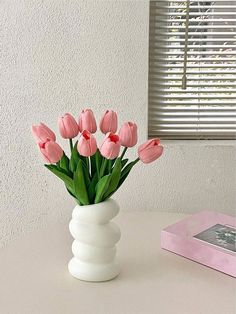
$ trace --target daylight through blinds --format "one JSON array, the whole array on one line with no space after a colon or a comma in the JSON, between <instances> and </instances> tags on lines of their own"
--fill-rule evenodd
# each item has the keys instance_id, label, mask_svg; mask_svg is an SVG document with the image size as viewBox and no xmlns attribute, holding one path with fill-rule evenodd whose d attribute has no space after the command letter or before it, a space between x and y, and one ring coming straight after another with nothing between
<instances>
[{"instance_id":1,"label":"daylight through blinds","mask_svg":"<svg viewBox=\"0 0 236 314\"><path fill-rule=\"evenodd\" d=\"M149 137L157 136L169 139L234 139L236 131L236 1L190 1L174 0L150 1L150 28L149 51ZM186 90L183 83L183 76L186 71Z\"/></svg>"}]
</instances>

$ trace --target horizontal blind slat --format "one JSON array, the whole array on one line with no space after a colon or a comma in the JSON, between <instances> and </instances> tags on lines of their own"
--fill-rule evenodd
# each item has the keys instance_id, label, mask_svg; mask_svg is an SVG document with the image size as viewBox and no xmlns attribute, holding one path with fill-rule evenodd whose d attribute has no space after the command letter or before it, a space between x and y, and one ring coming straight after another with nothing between
<instances>
[{"instance_id":1,"label":"horizontal blind slat","mask_svg":"<svg viewBox=\"0 0 236 314\"><path fill-rule=\"evenodd\" d=\"M207 69L202 70L202 72L194 70L187 69L187 74L192 75L202 75L206 74L208 75L213 74L211 75L220 74L228 74L235 75L235 70L233 69L229 69L225 70L223 69L219 69L205 70ZM156 70L151 70L150 74L151 73L155 74L161 74L176 75L181 74L184 72L180 70L182 69L170 70L166 70L166 71L162 69L154 69ZM210 77L209 78L210 80Z\"/></svg>"},{"instance_id":2,"label":"horizontal blind slat","mask_svg":"<svg viewBox=\"0 0 236 314\"><path fill-rule=\"evenodd\" d=\"M191 87L195 88L198 87L198 88L203 87L212 87L212 84L215 88L220 87L218 88L227 87L232 87L236 88L236 83L229 83L228 81L224 82L214 82L214 86L213 83L204 82L200 83L192 83L188 81L188 85L189 89ZM154 88L155 90L155 87L159 87L159 89L164 87L173 88L179 88L179 90L181 90L182 84L180 84L177 82L169 82L161 80L155 81L157 80L152 81L150 80L149 86Z\"/></svg>"},{"instance_id":3,"label":"horizontal blind slat","mask_svg":"<svg viewBox=\"0 0 236 314\"><path fill-rule=\"evenodd\" d=\"M184 8L185 10L186 5L183 4L182 6L170 5L158 5L158 8L156 8L158 15L158 11L162 9L168 9L172 10ZM227 9L227 5L214 5L214 9L221 9L221 11L223 11ZM197 5L191 5L191 9L199 9L199 6ZM204 4L204 9L206 9L213 8L211 7L213 6ZM236 5L230 5L230 10L236 9ZM155 11L155 8L154 9Z\"/></svg>"},{"instance_id":4,"label":"horizontal blind slat","mask_svg":"<svg viewBox=\"0 0 236 314\"><path fill-rule=\"evenodd\" d=\"M150 18L152 19L156 19L158 15L159 16L163 16L161 17L168 16L166 17L174 16L178 16L185 17L186 15L186 13L184 12L172 12L168 11L166 12L159 10L157 15L156 12L151 12ZM201 13L200 15L201 17L208 16L223 16L225 20L226 18L226 16L232 16L233 14L233 12L229 12L225 10L224 11L224 12L213 11L205 12L200 12ZM191 17L199 17L199 12L192 12L190 10L189 15Z\"/></svg>"},{"instance_id":5,"label":"horizontal blind slat","mask_svg":"<svg viewBox=\"0 0 236 314\"><path fill-rule=\"evenodd\" d=\"M226 48L229 49L229 48L235 50L236 39L230 39L225 38L225 40L221 39L213 40L215 39L208 39L208 42L204 41L203 43L203 39L199 38L199 40L191 39L188 42L188 53L192 54L192 50L199 52L200 51L204 56L204 51L207 49L211 49L211 53L213 53L212 49L216 50L215 53L217 53L217 50ZM185 43L184 39L178 40L179 39L170 40L167 38L163 39L157 39L157 41L150 45L150 49L151 48L155 50L160 49L167 49L165 50L173 49L178 50L176 51L183 49L184 51L184 43ZM223 43L224 42L226 43L225 47Z\"/></svg>"},{"instance_id":6,"label":"horizontal blind slat","mask_svg":"<svg viewBox=\"0 0 236 314\"><path fill-rule=\"evenodd\" d=\"M205 31L201 33L200 34L201 37L204 36L226 36L236 35L236 32L235 27L236 27L235 25L234 30L230 31L230 29L226 26L224 27L225 31L210 31L209 28L206 28L206 31ZM161 33L157 32L154 31L154 33L151 38L153 37L162 36L168 37L170 38L174 36L184 36L184 32L177 32L177 31ZM188 35L192 37L197 36L199 37L199 32L196 32L196 29L194 32L190 29L188 33ZM175 30L176 29L172 27L172 29L173 29ZM175 28L178 30L179 30L179 28Z\"/></svg>"},{"instance_id":7,"label":"horizontal blind slat","mask_svg":"<svg viewBox=\"0 0 236 314\"><path fill-rule=\"evenodd\" d=\"M175 99L181 101L184 99L184 100L188 99L192 100L195 95L192 92L192 95L188 95L184 94L180 95L176 95L170 96L172 95L161 94L153 92L152 91L149 95L150 100L153 99L157 100L164 99L170 99L168 100ZM210 95L199 95L200 93L197 96L198 100L207 99L207 100L212 99L231 99L235 101L236 103L236 95L229 95L225 94L217 95L218 94ZM196 92L195 94L197 94Z\"/></svg>"},{"instance_id":8,"label":"horizontal blind slat","mask_svg":"<svg viewBox=\"0 0 236 314\"><path fill-rule=\"evenodd\" d=\"M170 2L175 3L180 3L182 4L186 2L186 0L185 1L181 0L172 0L174 1L167 0L151 0L150 3L150 7L158 7L161 3L165 3L165 4L169 1L168 3L170 4ZM193 4L191 3L196 3L196 2L202 5L203 7L206 2L206 0L193 1L191 0L190 3ZM226 3L226 5L232 1L220 0L214 0L214 3L220 3L218 2L222 3L222 2ZM207 2L209 2L208 0Z\"/></svg>"},{"instance_id":9,"label":"horizontal blind slat","mask_svg":"<svg viewBox=\"0 0 236 314\"><path fill-rule=\"evenodd\" d=\"M159 74L154 74L150 73L149 75L149 79L152 80L154 79L160 81L174 81L179 82L177 81L182 81L182 75L168 75L165 73L161 75ZM227 77L225 76L215 75L215 76L208 77L210 76L201 77L201 82L215 81L219 82L218 81L222 82L229 81L234 82L235 80L235 76L229 75ZM188 78L188 82L195 81L200 81L199 78L199 77L189 75Z\"/></svg>"},{"instance_id":10,"label":"horizontal blind slat","mask_svg":"<svg viewBox=\"0 0 236 314\"><path fill-rule=\"evenodd\" d=\"M158 17L154 19L153 17L150 17L150 23L154 24L155 23L166 23L164 24L172 23L176 23L183 22L183 19L177 19L165 18L161 17L161 18ZM205 18L200 20L205 22L204 23L210 22L211 23L220 23L224 22L231 23L235 23L235 18L220 19L218 18ZM193 21L190 21L190 23L192 22L193 24ZM233 15L233 14L234 13L230 14Z\"/></svg>"},{"instance_id":11,"label":"horizontal blind slat","mask_svg":"<svg viewBox=\"0 0 236 314\"><path fill-rule=\"evenodd\" d=\"M216 62L220 62L219 63L223 62L227 62L231 63L232 62L236 63L236 58L234 57L222 57L218 58L213 56L211 57L197 58L193 58L189 57L188 60L189 64L191 64L193 62L200 64L204 64L206 62L213 62L213 64L216 64ZM163 58L156 56L150 55L149 60L149 61L158 63L163 64L162 61L165 60L165 62L182 62L184 61L184 57L183 55L176 57L170 56L166 56Z\"/></svg>"},{"instance_id":12,"label":"horizontal blind slat","mask_svg":"<svg viewBox=\"0 0 236 314\"><path fill-rule=\"evenodd\" d=\"M233 99L233 101L231 100L219 100L218 102L210 100L211 101L203 101L200 99L196 99L197 97L193 98L197 100L185 101L178 102L177 100L169 100L163 101L165 100L160 100L157 102L153 102L156 100L151 98L150 99L150 103L155 103L155 106L164 105L170 105L174 106L183 105L189 106L190 105L199 105L197 106L205 105L203 106L210 105L216 106L220 104L222 105L220 106L227 105L235 105L236 103Z\"/></svg>"},{"instance_id":13,"label":"horizontal blind slat","mask_svg":"<svg viewBox=\"0 0 236 314\"><path fill-rule=\"evenodd\" d=\"M199 57L199 56L204 58L204 56L221 55L227 56L236 55L236 50L234 51L204 51L198 50L200 51L188 51L187 55L190 56L195 56L195 55ZM154 49L150 49L150 56L163 56L167 57L172 56L183 56L184 54L183 49L182 52L179 48L180 51L178 51L175 47L175 51L166 50L168 49L165 47L157 50L156 48ZM230 47L226 47L230 49L235 47L234 46ZM195 48L198 49L198 47ZM168 56L167 54L168 51Z\"/></svg>"},{"instance_id":14,"label":"horizontal blind slat","mask_svg":"<svg viewBox=\"0 0 236 314\"><path fill-rule=\"evenodd\" d=\"M155 36L150 36L150 39L158 39L158 43L167 43L165 42L172 43L180 43L180 44L185 42L185 39L183 38L158 38L158 36L157 36L153 35ZM236 38L230 38L224 37L226 38L209 38L208 40L212 43L216 42L217 43L225 41L224 42L236 43ZM192 42L198 42L202 43L203 41L203 39L201 38L189 38L188 41L190 44L190 48ZM202 47L205 45L203 44L200 46ZM157 43L154 43L154 47L156 44Z\"/></svg>"},{"instance_id":15,"label":"horizontal blind slat","mask_svg":"<svg viewBox=\"0 0 236 314\"><path fill-rule=\"evenodd\" d=\"M190 62L189 61L188 68L194 69L192 68L202 68L200 69L209 68L236 68L236 63L221 64L211 63L204 63L204 61L198 62L196 60L195 64ZM161 63L161 59L159 62L150 60L150 63L148 63L152 66L156 66L155 65L159 68L165 68L169 69L170 67L179 69L178 68L182 69L183 61L179 60L180 61L174 61L177 63L173 64L173 61L170 61L164 60L169 63L162 64L164 63Z\"/></svg>"},{"instance_id":16,"label":"horizontal blind slat","mask_svg":"<svg viewBox=\"0 0 236 314\"><path fill-rule=\"evenodd\" d=\"M176 89L166 88L168 89L153 88L151 92L150 91L150 95L154 93L157 93L161 95L163 94L164 95L168 94L168 93L174 97L177 96L174 94L189 94L191 95L196 93L197 94L202 94L200 93L207 94L219 94L219 96L222 92L223 94L230 93L232 96L234 93L234 97L236 97L236 88L221 89L217 88L213 89L205 88L206 89L196 87L195 89L189 89L185 92L181 89L180 88Z\"/></svg>"},{"instance_id":17,"label":"horizontal blind slat","mask_svg":"<svg viewBox=\"0 0 236 314\"><path fill-rule=\"evenodd\" d=\"M190 23L189 28L190 31L195 30L201 30L201 32L205 32L206 31L210 32L211 29L220 29L220 30L224 29L228 30L232 29L234 30L236 26L235 24L229 24L226 20L225 22L223 21L225 23L227 23L227 24L221 25L222 24L216 25L191 25ZM183 30L185 30L186 27L181 25L176 26L174 25L159 25L156 27L152 25L150 25L150 30L152 30L154 34L156 30L157 31L162 30L167 30L167 33L171 28L171 30L175 30L176 29L180 31Z\"/></svg>"}]
</instances>

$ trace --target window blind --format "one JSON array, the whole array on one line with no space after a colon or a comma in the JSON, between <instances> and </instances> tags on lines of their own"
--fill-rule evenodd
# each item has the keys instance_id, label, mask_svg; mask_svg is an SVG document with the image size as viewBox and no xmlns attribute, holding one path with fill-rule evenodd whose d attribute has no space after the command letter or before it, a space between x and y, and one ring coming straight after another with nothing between
<instances>
[{"instance_id":1,"label":"window blind","mask_svg":"<svg viewBox=\"0 0 236 314\"><path fill-rule=\"evenodd\" d=\"M236 131L236 1L219 0L211 1L204 1L160 0L150 2L149 64L149 137L157 136L168 139L235 139Z\"/></svg>"}]
</instances>

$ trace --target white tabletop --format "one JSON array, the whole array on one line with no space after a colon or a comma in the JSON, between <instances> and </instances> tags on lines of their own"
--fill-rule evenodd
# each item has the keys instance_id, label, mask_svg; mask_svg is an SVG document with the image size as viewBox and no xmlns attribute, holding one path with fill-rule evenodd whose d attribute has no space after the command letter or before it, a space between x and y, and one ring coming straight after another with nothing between
<instances>
[{"instance_id":1,"label":"white tabletop","mask_svg":"<svg viewBox=\"0 0 236 314\"><path fill-rule=\"evenodd\" d=\"M184 215L151 212L147 213L134 212L132 213L121 213L115 220L121 228L122 237L118 245L118 254L122 269L121 274L115 279L109 282L95 283L84 282L73 278L67 271L67 263L71 257L71 248L72 239L68 230L68 222L52 224L48 227L21 237L0 251L0 314L7 314L102 314L236 314L236 280L229 276L191 261L167 251L160 249L160 232L162 228L184 217Z\"/></svg>"}]
</instances>

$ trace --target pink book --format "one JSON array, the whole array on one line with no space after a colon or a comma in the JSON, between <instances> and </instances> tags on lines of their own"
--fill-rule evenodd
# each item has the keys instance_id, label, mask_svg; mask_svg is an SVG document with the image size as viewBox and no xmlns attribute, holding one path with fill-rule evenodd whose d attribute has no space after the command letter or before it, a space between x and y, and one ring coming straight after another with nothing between
<instances>
[{"instance_id":1,"label":"pink book","mask_svg":"<svg viewBox=\"0 0 236 314\"><path fill-rule=\"evenodd\" d=\"M225 214L208 211L202 211L204 212L197 213L167 227L161 231L161 247L165 249L197 262L210 267L227 274L236 277L236 218Z\"/></svg>"}]
</instances>

